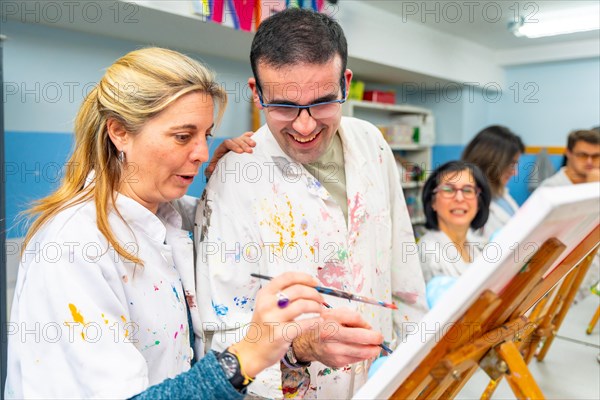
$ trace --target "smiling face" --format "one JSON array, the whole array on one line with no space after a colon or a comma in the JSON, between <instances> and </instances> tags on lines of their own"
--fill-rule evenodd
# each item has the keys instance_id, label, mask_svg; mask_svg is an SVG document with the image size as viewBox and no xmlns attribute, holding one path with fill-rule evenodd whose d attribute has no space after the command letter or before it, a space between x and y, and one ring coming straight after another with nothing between
<instances>
[{"instance_id":1,"label":"smiling face","mask_svg":"<svg viewBox=\"0 0 600 400\"><path fill-rule=\"evenodd\" d=\"M342 89L339 84L342 74L341 58L336 56L323 65L303 64L274 68L259 62L258 71L263 100L264 104L278 104L307 105L334 100L342 98ZM255 78L249 78L249 85L253 91L255 101L259 109L264 109L267 123L275 139L284 152L294 161L304 164L313 162L320 158L328 149L339 127L342 113L341 106L335 114L328 118L316 119L309 115L308 110L302 110L296 119L289 121L281 121L270 114L271 108L263 108L259 103ZM349 70L345 70L344 77L348 88L353 74Z\"/></svg>"},{"instance_id":2,"label":"smiling face","mask_svg":"<svg viewBox=\"0 0 600 400\"><path fill-rule=\"evenodd\" d=\"M180 198L187 192L189 186L197 174L202 163L208 160L207 134L209 136L213 125L213 115L214 107L212 97L200 92L192 92L179 98L160 113L145 123L140 131L134 134L125 132L119 133L117 129L123 129L114 126L114 121L109 126L109 133L112 128L111 138L117 149L124 151L126 160L120 192L154 212L158 209L159 204Z\"/></svg>"},{"instance_id":3,"label":"smiling face","mask_svg":"<svg viewBox=\"0 0 600 400\"><path fill-rule=\"evenodd\" d=\"M433 197L431 206L437 214L439 229L447 233L450 232L466 232L478 211L478 200L476 195L471 199L466 199L462 191L456 191L455 196L448 198L439 190ZM476 182L470 171L466 170L445 174L440 177L440 181L438 188L445 185L451 186L457 189L461 189L467 186L477 188Z\"/></svg>"}]
</instances>

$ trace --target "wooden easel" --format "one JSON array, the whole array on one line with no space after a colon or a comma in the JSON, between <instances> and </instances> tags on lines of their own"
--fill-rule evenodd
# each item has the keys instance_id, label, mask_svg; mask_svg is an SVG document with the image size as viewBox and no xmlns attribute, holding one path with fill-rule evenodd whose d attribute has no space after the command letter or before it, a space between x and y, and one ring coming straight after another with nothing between
<instances>
[{"instance_id":1,"label":"wooden easel","mask_svg":"<svg viewBox=\"0 0 600 400\"><path fill-rule=\"evenodd\" d=\"M535 355L538 362L543 361L573 302L578 290L598 250L597 246L574 267L569 271L560 284L549 291L534 307L528 317L528 323L532 329L528 329L529 335L519 339L517 348L527 365ZM481 397L483 399L490 399L502 377L490 376L491 380ZM572 263L582 254L578 254L564 260L559 267L567 268ZM558 271L551 279L559 279L563 271ZM538 352L539 343L543 344ZM593 243L593 236L588 239ZM539 295L539 291L534 294L534 297Z\"/></svg>"},{"instance_id":2,"label":"wooden easel","mask_svg":"<svg viewBox=\"0 0 600 400\"><path fill-rule=\"evenodd\" d=\"M600 224L580 243L572 250L548 276L542 278L548 269L561 255L567 247L555 238L548 239L525 265L522 270L499 295L488 290L483 293L458 322L453 325L419 365L393 394L392 399L454 398L478 368L484 369L496 384L504 376L517 398L544 398L543 394L528 369L527 364L519 349L524 339L529 339L541 324L532 321L545 321L546 314L542 317L542 305L549 300L544 297L600 243ZM539 302L543 302L528 315L524 314ZM495 387L489 388L491 393Z\"/></svg>"}]
</instances>

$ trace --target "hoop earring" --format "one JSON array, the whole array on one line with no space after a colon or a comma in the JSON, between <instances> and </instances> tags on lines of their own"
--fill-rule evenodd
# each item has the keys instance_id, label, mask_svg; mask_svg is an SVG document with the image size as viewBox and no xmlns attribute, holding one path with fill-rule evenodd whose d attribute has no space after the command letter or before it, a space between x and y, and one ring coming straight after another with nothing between
<instances>
[{"instance_id":1,"label":"hoop earring","mask_svg":"<svg viewBox=\"0 0 600 400\"><path fill-rule=\"evenodd\" d=\"M118 158L119 162L124 163L125 161L125 155L124 151L121 150L118 155Z\"/></svg>"}]
</instances>

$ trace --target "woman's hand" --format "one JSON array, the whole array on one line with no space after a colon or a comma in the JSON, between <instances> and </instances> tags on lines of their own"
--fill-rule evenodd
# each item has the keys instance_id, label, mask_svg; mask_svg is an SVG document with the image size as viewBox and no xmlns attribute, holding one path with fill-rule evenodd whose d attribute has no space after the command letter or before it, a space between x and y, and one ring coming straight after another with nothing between
<instances>
[{"instance_id":1,"label":"woman's hand","mask_svg":"<svg viewBox=\"0 0 600 400\"><path fill-rule=\"evenodd\" d=\"M238 355L243 371L247 376L254 377L265 368L278 362L285 354L292 340L301 334L306 334L311 328L315 328L322 320L319 316L295 321L296 318L305 313L316 313L320 314L323 309L323 298L313 287L320 283L306 273L287 272L275 278L260 290L257 295L253 317L245 337L239 342L230 347ZM290 299L286 306L285 298Z\"/></svg>"},{"instance_id":2,"label":"woman's hand","mask_svg":"<svg viewBox=\"0 0 600 400\"><path fill-rule=\"evenodd\" d=\"M215 151L205 171L205 175L207 179L212 175L217 163L224 155L230 151L240 154L243 153L253 153L252 148L256 146L256 142L251 138L254 132L247 132L236 138L228 139L221 143Z\"/></svg>"}]
</instances>

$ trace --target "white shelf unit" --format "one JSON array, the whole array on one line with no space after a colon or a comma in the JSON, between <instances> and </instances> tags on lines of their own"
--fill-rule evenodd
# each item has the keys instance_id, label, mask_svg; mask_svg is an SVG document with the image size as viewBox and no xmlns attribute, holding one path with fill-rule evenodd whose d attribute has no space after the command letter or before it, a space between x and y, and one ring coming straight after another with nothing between
<instances>
[{"instance_id":1,"label":"white shelf unit","mask_svg":"<svg viewBox=\"0 0 600 400\"><path fill-rule=\"evenodd\" d=\"M389 104L350 100L343 105L343 112L344 116L350 116L366 120L380 127L393 125L399 122L400 117L412 117L412 119L420 129L420 133L424 133L426 141L422 143L407 142L401 143L388 142L396 157L400 172L401 181L412 222L416 231L420 231L425 221L420 196L424 181L431 171L432 161L432 146L435 140L435 132L434 117L431 111L427 109L410 105ZM417 178L406 172L406 166L418 166L422 172Z\"/></svg>"}]
</instances>

